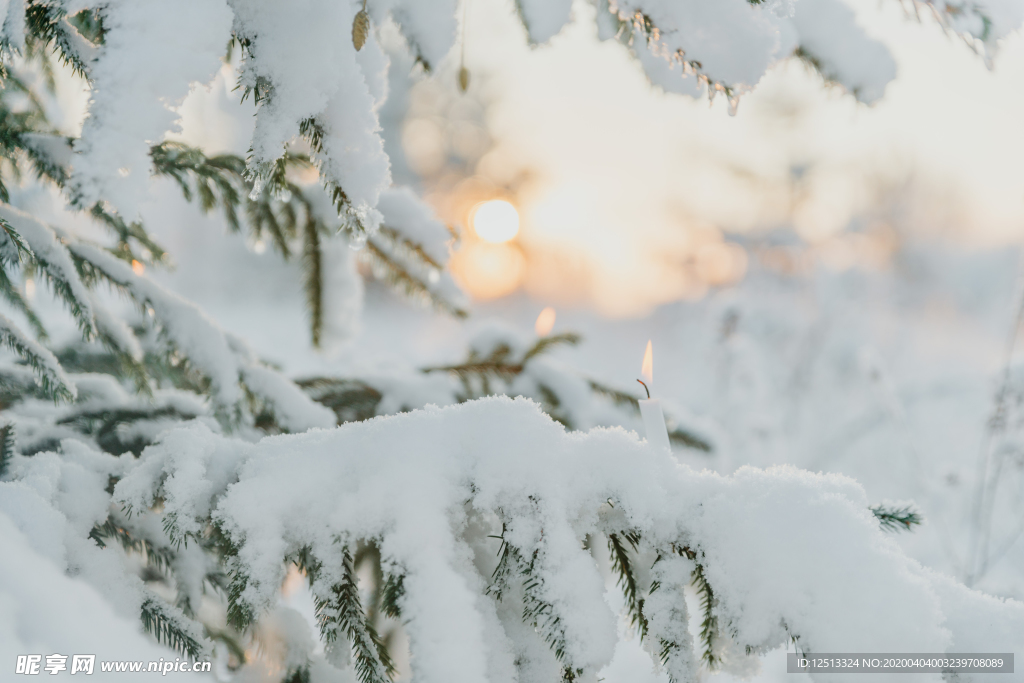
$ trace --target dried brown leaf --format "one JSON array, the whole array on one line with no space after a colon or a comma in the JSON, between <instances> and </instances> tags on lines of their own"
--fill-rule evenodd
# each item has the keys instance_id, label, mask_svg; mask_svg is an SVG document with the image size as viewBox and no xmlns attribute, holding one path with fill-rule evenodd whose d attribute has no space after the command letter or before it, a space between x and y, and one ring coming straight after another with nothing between
<instances>
[{"instance_id":1,"label":"dried brown leaf","mask_svg":"<svg viewBox=\"0 0 1024 683\"><path fill-rule=\"evenodd\" d=\"M352 29L352 38L354 47L357 51L361 50L365 43L369 33L370 27L370 21L366 10L362 9L355 16Z\"/></svg>"}]
</instances>

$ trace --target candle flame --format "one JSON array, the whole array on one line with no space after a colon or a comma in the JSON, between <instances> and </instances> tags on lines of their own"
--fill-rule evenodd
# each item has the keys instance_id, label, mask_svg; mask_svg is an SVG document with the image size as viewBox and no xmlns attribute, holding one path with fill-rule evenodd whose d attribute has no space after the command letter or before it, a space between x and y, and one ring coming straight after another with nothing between
<instances>
[{"instance_id":1,"label":"candle flame","mask_svg":"<svg viewBox=\"0 0 1024 683\"><path fill-rule=\"evenodd\" d=\"M653 381L653 353L651 340L649 340L646 349L643 360L641 374L649 385L651 385Z\"/></svg>"},{"instance_id":2,"label":"candle flame","mask_svg":"<svg viewBox=\"0 0 1024 683\"><path fill-rule=\"evenodd\" d=\"M546 307L541 311L536 320L535 327L536 334L540 337L545 337L550 334L554 326L556 319L556 312L554 308L550 307Z\"/></svg>"}]
</instances>

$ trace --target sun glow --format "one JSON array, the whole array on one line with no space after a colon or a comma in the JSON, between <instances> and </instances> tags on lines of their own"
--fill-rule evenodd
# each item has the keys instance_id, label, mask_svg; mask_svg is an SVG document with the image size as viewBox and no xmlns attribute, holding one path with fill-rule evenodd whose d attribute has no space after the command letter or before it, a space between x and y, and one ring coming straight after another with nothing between
<instances>
[{"instance_id":1,"label":"sun glow","mask_svg":"<svg viewBox=\"0 0 1024 683\"><path fill-rule=\"evenodd\" d=\"M510 294L520 286L525 272L525 259L519 248L514 244L496 244L480 241L465 245L454 254L450 264L451 272L466 291L476 299L484 300L497 298Z\"/></svg>"},{"instance_id":2,"label":"sun glow","mask_svg":"<svg viewBox=\"0 0 1024 683\"><path fill-rule=\"evenodd\" d=\"M518 212L512 204L504 200L491 200L479 203L473 210L471 220L474 230L479 237L486 241L494 243L504 243L514 238L519 233L520 221Z\"/></svg>"}]
</instances>

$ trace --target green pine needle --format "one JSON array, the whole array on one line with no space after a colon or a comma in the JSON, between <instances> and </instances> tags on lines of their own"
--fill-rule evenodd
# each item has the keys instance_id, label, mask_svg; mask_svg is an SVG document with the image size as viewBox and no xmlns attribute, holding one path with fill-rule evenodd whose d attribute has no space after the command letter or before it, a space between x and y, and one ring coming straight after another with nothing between
<instances>
[{"instance_id":1,"label":"green pine needle","mask_svg":"<svg viewBox=\"0 0 1024 683\"><path fill-rule=\"evenodd\" d=\"M390 683L395 673L394 665L384 644L367 618L360 601L359 590L351 553L347 547L342 550L343 573L341 581L331 586L325 594L317 592L314 580L315 608L323 642L329 649L337 640L339 634L343 634L350 644L357 676L361 683ZM311 579L318 571L310 575ZM308 557L305 562L309 567Z\"/></svg>"},{"instance_id":2,"label":"green pine needle","mask_svg":"<svg viewBox=\"0 0 1024 683\"><path fill-rule=\"evenodd\" d=\"M190 632L189 626L193 626L187 618L154 594L144 600L141 610L141 618L145 631L149 633L159 642L194 660L204 653L205 648Z\"/></svg>"},{"instance_id":3,"label":"green pine needle","mask_svg":"<svg viewBox=\"0 0 1024 683\"><path fill-rule=\"evenodd\" d=\"M617 586L622 590L626 603L627 610L630 616L630 625L638 630L641 642L648 634L648 622L643 612L644 600L641 596L639 587L626 544L632 547L635 553L639 543L639 534L627 532L622 534L610 533L608 537L608 547L611 554L612 566L613 571L618 575Z\"/></svg>"},{"instance_id":4,"label":"green pine needle","mask_svg":"<svg viewBox=\"0 0 1024 683\"><path fill-rule=\"evenodd\" d=\"M901 531L910 531L915 526L922 524L923 518L917 510L910 504L895 506L880 504L871 507L870 511L874 514L883 530L892 532Z\"/></svg>"},{"instance_id":5,"label":"green pine needle","mask_svg":"<svg viewBox=\"0 0 1024 683\"><path fill-rule=\"evenodd\" d=\"M0 479L2 479L6 473L15 454L17 455L15 426L10 422L0 427Z\"/></svg>"}]
</instances>

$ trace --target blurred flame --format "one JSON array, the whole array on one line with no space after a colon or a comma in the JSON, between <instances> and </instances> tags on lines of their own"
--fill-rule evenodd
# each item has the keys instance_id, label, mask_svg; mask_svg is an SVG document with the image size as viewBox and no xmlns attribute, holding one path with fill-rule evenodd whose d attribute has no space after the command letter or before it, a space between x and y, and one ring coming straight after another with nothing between
<instances>
[{"instance_id":1,"label":"blurred flame","mask_svg":"<svg viewBox=\"0 0 1024 683\"><path fill-rule=\"evenodd\" d=\"M649 339L646 349L643 360L641 374L649 386L653 383L653 358L652 343Z\"/></svg>"},{"instance_id":2,"label":"blurred flame","mask_svg":"<svg viewBox=\"0 0 1024 683\"><path fill-rule=\"evenodd\" d=\"M496 244L485 242L473 242L465 245L454 254L450 264L451 272L466 291L476 299L484 300L496 298L510 294L518 288L523 278L525 267L525 259L520 249L513 244Z\"/></svg>"},{"instance_id":3,"label":"blurred flame","mask_svg":"<svg viewBox=\"0 0 1024 683\"><path fill-rule=\"evenodd\" d=\"M137 275L142 276L145 270L145 267L143 263L137 260L132 260L131 265L133 272Z\"/></svg>"},{"instance_id":4,"label":"blurred flame","mask_svg":"<svg viewBox=\"0 0 1024 683\"><path fill-rule=\"evenodd\" d=\"M540 313L537 318L535 325L535 332L540 337L545 337L550 334L554 326L556 319L556 310L552 307L545 307Z\"/></svg>"}]
</instances>

